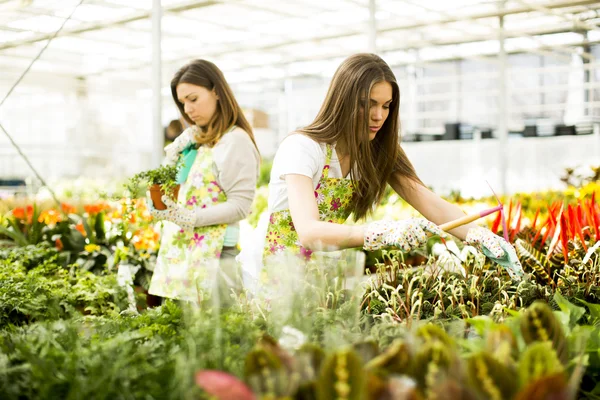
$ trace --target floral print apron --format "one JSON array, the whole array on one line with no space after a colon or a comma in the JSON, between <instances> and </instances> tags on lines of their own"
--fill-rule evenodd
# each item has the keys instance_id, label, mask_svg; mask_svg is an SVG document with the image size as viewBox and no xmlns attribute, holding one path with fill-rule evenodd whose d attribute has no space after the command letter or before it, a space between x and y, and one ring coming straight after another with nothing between
<instances>
[{"instance_id":1,"label":"floral print apron","mask_svg":"<svg viewBox=\"0 0 600 400\"><path fill-rule=\"evenodd\" d=\"M351 207L354 195L354 190L351 179L341 178L328 178L333 149L331 144L326 145L326 158L322 175L314 192L318 207L320 220L340 224L346 221L351 212ZM308 261L312 258L312 251L303 247L300 243L289 210L283 210L271 214L263 253L263 261L270 256L289 251L297 255L303 260Z\"/></svg>"},{"instance_id":2,"label":"floral print apron","mask_svg":"<svg viewBox=\"0 0 600 400\"><path fill-rule=\"evenodd\" d=\"M161 244L149 291L152 295L196 302L201 301L208 293L216 279L227 225L223 224L203 227L197 227L192 230L185 230L175 224L164 220L161 235ZM226 201L227 197L217 182L213 170L213 156L212 149L206 146L200 146L196 157L186 180L181 186L177 202L190 210L197 207L206 208Z\"/></svg>"}]
</instances>

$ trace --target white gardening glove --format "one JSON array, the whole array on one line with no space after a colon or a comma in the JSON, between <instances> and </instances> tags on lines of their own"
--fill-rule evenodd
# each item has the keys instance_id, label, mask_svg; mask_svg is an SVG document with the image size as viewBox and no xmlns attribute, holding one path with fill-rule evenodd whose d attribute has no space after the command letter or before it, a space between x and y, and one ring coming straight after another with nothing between
<instances>
[{"instance_id":1,"label":"white gardening glove","mask_svg":"<svg viewBox=\"0 0 600 400\"><path fill-rule=\"evenodd\" d=\"M465 243L476 248L489 258L506 269L510 276L514 279L519 280L524 276L524 272L514 247L503 238L495 234L488 229L481 227L476 227L469 230L465 239Z\"/></svg>"},{"instance_id":2,"label":"white gardening glove","mask_svg":"<svg viewBox=\"0 0 600 400\"><path fill-rule=\"evenodd\" d=\"M165 165L175 165L179 158L180 154L190 143L194 143L196 141L194 139L196 127L190 127L183 132L174 140L175 141L164 148L166 155L165 159L162 164Z\"/></svg>"},{"instance_id":3,"label":"white gardening glove","mask_svg":"<svg viewBox=\"0 0 600 400\"><path fill-rule=\"evenodd\" d=\"M164 194L161 198L163 202L168 208L164 210L158 210L153 207L150 200L148 207L153 218L159 221L166 220L175 223L185 230L189 230L195 227L196 216L194 211L187 209L176 203L169 197Z\"/></svg>"},{"instance_id":4,"label":"white gardening glove","mask_svg":"<svg viewBox=\"0 0 600 400\"><path fill-rule=\"evenodd\" d=\"M472 228L468 231L464 242L476 248L482 253L484 246L494 257L499 258L503 257L505 253L503 246L506 242L503 238L495 234L488 229L478 226L479 227Z\"/></svg>"},{"instance_id":5,"label":"white gardening glove","mask_svg":"<svg viewBox=\"0 0 600 400\"><path fill-rule=\"evenodd\" d=\"M392 246L397 247L405 251L409 251L426 243L428 239L427 232L434 235L447 236L435 223L423 218L413 218L399 221L389 220L371 222L367 227L364 236L364 250L377 250L383 247Z\"/></svg>"}]
</instances>

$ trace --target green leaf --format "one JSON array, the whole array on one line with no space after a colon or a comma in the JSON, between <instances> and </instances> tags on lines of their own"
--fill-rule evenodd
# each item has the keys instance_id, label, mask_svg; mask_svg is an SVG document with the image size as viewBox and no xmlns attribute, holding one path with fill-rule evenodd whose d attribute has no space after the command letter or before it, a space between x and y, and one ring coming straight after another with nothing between
<instances>
[{"instance_id":1,"label":"green leaf","mask_svg":"<svg viewBox=\"0 0 600 400\"><path fill-rule=\"evenodd\" d=\"M65 250L79 252L83 251L85 244L85 239L81 233L75 229L68 228L70 229L62 235L61 239L63 243Z\"/></svg>"},{"instance_id":2,"label":"green leaf","mask_svg":"<svg viewBox=\"0 0 600 400\"><path fill-rule=\"evenodd\" d=\"M32 223L31 227L29 231L29 242L32 244L36 244L40 242L42 238L42 230L45 224L39 222L40 211L35 202L33 205L33 212Z\"/></svg>"},{"instance_id":3,"label":"green leaf","mask_svg":"<svg viewBox=\"0 0 600 400\"><path fill-rule=\"evenodd\" d=\"M104 241L105 240L105 236L104 217L105 212L103 211L102 211L96 215L94 229L95 229L95 233L96 239L100 241Z\"/></svg>"},{"instance_id":4,"label":"green leaf","mask_svg":"<svg viewBox=\"0 0 600 400\"><path fill-rule=\"evenodd\" d=\"M573 327L577 322L585 313L585 308L575 305L571 303L561 295L557 291L553 298L561 310L569 316L569 326Z\"/></svg>"},{"instance_id":5,"label":"green leaf","mask_svg":"<svg viewBox=\"0 0 600 400\"><path fill-rule=\"evenodd\" d=\"M10 230L4 227L0 226L0 234L7 236L13 240L20 246L25 246L29 244L29 243L26 237L21 232L17 230ZM13 228L14 229L14 225Z\"/></svg>"},{"instance_id":6,"label":"green leaf","mask_svg":"<svg viewBox=\"0 0 600 400\"><path fill-rule=\"evenodd\" d=\"M588 323L592 325L600 325L600 304L593 304L585 301L581 299L577 298L576 300L577 300L582 303L589 308L590 312L590 315L588 319Z\"/></svg>"},{"instance_id":7,"label":"green leaf","mask_svg":"<svg viewBox=\"0 0 600 400\"><path fill-rule=\"evenodd\" d=\"M490 317L486 316L478 316L471 318L467 319L467 323L475 329L480 336L484 336L495 324L495 323Z\"/></svg>"},{"instance_id":8,"label":"green leaf","mask_svg":"<svg viewBox=\"0 0 600 400\"><path fill-rule=\"evenodd\" d=\"M88 239L90 244L96 244L95 236L89 224L88 223L86 218L82 218L82 223Z\"/></svg>"}]
</instances>

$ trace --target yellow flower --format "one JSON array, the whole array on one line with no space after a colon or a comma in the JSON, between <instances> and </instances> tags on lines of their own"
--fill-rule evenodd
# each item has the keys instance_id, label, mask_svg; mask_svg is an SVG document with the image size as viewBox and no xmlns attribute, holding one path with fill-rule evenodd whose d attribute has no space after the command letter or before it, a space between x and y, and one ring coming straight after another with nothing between
<instances>
[{"instance_id":1,"label":"yellow flower","mask_svg":"<svg viewBox=\"0 0 600 400\"><path fill-rule=\"evenodd\" d=\"M198 189L198 197L203 198L207 196L208 195L208 191L206 187L202 187Z\"/></svg>"},{"instance_id":2,"label":"yellow flower","mask_svg":"<svg viewBox=\"0 0 600 400\"><path fill-rule=\"evenodd\" d=\"M91 253L95 251L100 250L100 246L99 246L95 244L86 244L84 248L86 252L87 252Z\"/></svg>"},{"instance_id":3,"label":"yellow flower","mask_svg":"<svg viewBox=\"0 0 600 400\"><path fill-rule=\"evenodd\" d=\"M291 230L291 226L287 225L288 226L281 226L279 227L279 231L282 236L287 236L292 232Z\"/></svg>"},{"instance_id":4,"label":"yellow flower","mask_svg":"<svg viewBox=\"0 0 600 400\"><path fill-rule=\"evenodd\" d=\"M53 209L49 209L51 210L46 210L41 213L38 218L38 221L41 222L45 223L47 225L54 225L62 220L62 215L57 211Z\"/></svg>"}]
</instances>

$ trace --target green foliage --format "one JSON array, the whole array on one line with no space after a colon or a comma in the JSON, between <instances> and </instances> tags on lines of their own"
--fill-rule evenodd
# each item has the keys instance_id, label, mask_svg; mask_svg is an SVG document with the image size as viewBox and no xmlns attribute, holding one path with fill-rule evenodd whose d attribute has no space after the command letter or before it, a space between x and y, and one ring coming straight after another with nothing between
<instances>
[{"instance_id":1,"label":"green foliage","mask_svg":"<svg viewBox=\"0 0 600 400\"><path fill-rule=\"evenodd\" d=\"M162 165L157 168L150 170L140 172L134 175L126 182L125 187L133 198L144 197L145 186L160 185L163 192L168 193L177 185L176 181L179 165Z\"/></svg>"},{"instance_id":2,"label":"green foliage","mask_svg":"<svg viewBox=\"0 0 600 400\"><path fill-rule=\"evenodd\" d=\"M71 320L67 321L58 321L34 324L0 336L0 396L4 399L32 398L57 399L79 399L84 398L115 399L143 398L150 393L157 398L170 398L170 377L175 374L173 358L168 355L176 348L176 343L165 341L159 337L148 338L143 332L134 330L125 324L122 331L108 335L96 330L94 321Z\"/></svg>"},{"instance_id":3,"label":"green foliage","mask_svg":"<svg viewBox=\"0 0 600 400\"><path fill-rule=\"evenodd\" d=\"M257 187L261 187L266 186L268 185L270 181L270 176L272 167L273 159L270 159L266 160L264 159L261 161L259 174L257 182Z\"/></svg>"},{"instance_id":4,"label":"green foliage","mask_svg":"<svg viewBox=\"0 0 600 400\"><path fill-rule=\"evenodd\" d=\"M262 189L259 189L256 193L249 216L247 218L248 223L253 227L256 228L258 224L260 218L263 213L267 211L268 205L268 191L266 187Z\"/></svg>"},{"instance_id":5,"label":"green foliage","mask_svg":"<svg viewBox=\"0 0 600 400\"><path fill-rule=\"evenodd\" d=\"M526 344L530 344L534 342L544 342L549 341L563 363L566 364L568 357L566 338L562 327L559 321L555 316L548 304L544 302L539 301L533 303L524 313L521 319L520 327L523 338Z\"/></svg>"},{"instance_id":6,"label":"green foliage","mask_svg":"<svg viewBox=\"0 0 600 400\"><path fill-rule=\"evenodd\" d=\"M75 267L66 268L60 255L56 250L48 248L33 248L29 247L1 253L0 265L0 328L9 325L21 325L40 320L51 320L70 317L81 312L96 315L117 313L126 307L126 291L117 285L115 275L98 276L86 271L79 270ZM27 257L18 258L27 249L32 250Z\"/></svg>"},{"instance_id":7,"label":"green foliage","mask_svg":"<svg viewBox=\"0 0 600 400\"><path fill-rule=\"evenodd\" d=\"M529 382L551 375L564 372L564 368L560 361L554 348L552 342L546 341L537 341L526 348L521 357L519 365L519 381L522 386L526 386Z\"/></svg>"},{"instance_id":8,"label":"green foliage","mask_svg":"<svg viewBox=\"0 0 600 400\"><path fill-rule=\"evenodd\" d=\"M280 281L284 288L267 306L255 298L218 313L208 303L191 307L170 301L140 314L126 309L125 290L117 286L115 273L117 264L137 265L145 272L135 284L147 285L154 260L152 252L136 251L127 238L129 226L123 223L121 234L112 234L102 212L81 220L85 234L73 229L74 220L41 230L44 244L0 251L0 399L38 398L165 399L209 398L194 382L198 370L219 370L244 378L257 396L294 399L339 398L382 399L401 392L412 398L503 398L528 399L550 394L572 399L581 380L580 398L597 398L600 391L600 318L597 257L591 254L590 262L584 263L579 231L590 232L583 238L592 244L592 230L577 229L578 213L567 220L572 240L566 242L568 265L561 261L564 254L560 241L553 252L548 251L550 238L534 238L537 231L511 228L521 260L534 279L514 282L501 270L471 254L461 254L461 273L446 271L442 262L431 257L420 269L405 264L402 253L393 252L366 285L367 293L355 293L343 287L340 265L312 265L300 276L291 265L282 265ZM53 238L61 240L63 251L50 246ZM290 341L289 327L297 330L297 342Z\"/></svg>"},{"instance_id":9,"label":"green foliage","mask_svg":"<svg viewBox=\"0 0 600 400\"><path fill-rule=\"evenodd\" d=\"M39 221L40 211L36 203L27 207L22 210L24 214L23 219L15 217L6 218L4 224L0 224L0 235L3 235L13 240L19 246L35 245L43 241L46 228L45 224Z\"/></svg>"},{"instance_id":10,"label":"green foliage","mask_svg":"<svg viewBox=\"0 0 600 400\"><path fill-rule=\"evenodd\" d=\"M354 351L350 350L340 350L329 355L325 360L321 369L317 387L317 400L360 400L365 398L366 390L366 376L363 370L361 358Z\"/></svg>"}]
</instances>

